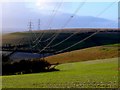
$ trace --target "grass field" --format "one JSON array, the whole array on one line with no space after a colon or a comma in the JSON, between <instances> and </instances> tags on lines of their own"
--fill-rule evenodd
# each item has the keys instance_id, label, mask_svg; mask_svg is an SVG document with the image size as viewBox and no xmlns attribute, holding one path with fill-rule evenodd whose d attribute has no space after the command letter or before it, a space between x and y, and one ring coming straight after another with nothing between
<instances>
[{"instance_id":1,"label":"grass field","mask_svg":"<svg viewBox=\"0 0 120 90\"><path fill-rule=\"evenodd\" d=\"M41 73L32 74L18 75L6 76L2 76L2 84L3 88L117 88L118 84L118 58L112 58L110 59L96 60L80 62L69 63L61 64L56 67L58 69L60 69L60 71L53 72Z\"/></svg>"},{"instance_id":2,"label":"grass field","mask_svg":"<svg viewBox=\"0 0 120 90\"><path fill-rule=\"evenodd\" d=\"M30 32L28 33L28 32L16 32L16 33L5 34L2 36L2 40L3 42L2 43L4 46L5 44L11 44L12 45L26 44L26 47L24 49L30 49L30 45L29 44L30 42L32 42L32 41L36 41L37 44L38 44L34 49L36 49L37 48L38 49L38 47L40 48L43 48L44 46L48 45L48 43L53 39L51 37L57 34L57 33L60 33L60 34L58 34L58 36L55 38L55 40L54 39L52 43L51 42L49 46L52 46L56 44L58 44L58 45L49 49L55 50L54 51L59 51L59 50L64 49L80 41L94 33L96 30L100 30L101 32L98 33L98 34L95 35L92 37L84 41L85 41L76 45L73 47L70 48L70 49L68 49L67 51L78 50L78 49L83 49L83 48L93 47L93 46L101 46L101 45L106 45L106 44L115 44L115 43L120 43L120 41L118 36L119 36L119 30L116 30L116 29L96 29L94 28L94 29L87 29L86 27L85 29L80 29L80 28L79 29L64 29L64 30L46 30L44 31L45 34L44 35L41 41L47 41L41 44L40 42L39 44L37 43L39 40L36 40L36 38L35 35L33 33L31 33ZM38 38L40 39L41 34L43 33L43 30L40 30L35 32L37 37ZM65 39L68 38L69 36L73 35L73 36L66 40ZM32 43L32 46L36 45L35 43ZM60 43L62 41L65 40L64 42ZM49 39L48 41L45 40ZM79 33L76 33L76 32L79 32ZM103 30L104 32L102 32ZM60 44L58 44L59 42ZM112 31L112 30L114 30ZM39 46L37 47L37 46ZM60 31L60 32L59 31ZM76 33L76 34L75 33ZM74 34L74 35L73 34ZM49 39L50 38L50 39Z\"/></svg>"},{"instance_id":3,"label":"grass field","mask_svg":"<svg viewBox=\"0 0 120 90\"><path fill-rule=\"evenodd\" d=\"M58 62L63 64L57 65L59 66L55 67L61 71L52 72L40 73L28 74L16 75L6 76L2 76L2 87L5 88L117 88L118 84L118 58L115 58L119 56L118 55L120 49L118 49L118 45L111 45L99 46L96 45L102 45L107 44L118 43L118 35L116 32L114 32L109 33L102 33L97 35L91 39L78 45L75 48L71 49L75 51L73 51L64 53L52 56L45 58L48 61L52 63ZM19 40L24 40L25 43L28 43L28 40L31 35L29 35L26 33L12 33L14 34L6 35L3 38L3 43L20 43ZM74 39L77 37L76 36L80 36L76 38L82 39L83 39L82 34L78 34L66 42L59 46L54 49L60 49L70 46L70 42L72 45L78 39ZM72 34L70 33L65 32L60 35L56 41L57 42L59 41L59 37L61 39L67 37L66 35ZM86 48L87 47L91 47L92 48ZM75 50L79 48L80 50ZM85 49L81 49L81 48L85 48ZM47 34L46 33L47 36L46 37L49 35ZM95 46L96 46L98 47L92 47Z\"/></svg>"},{"instance_id":4,"label":"grass field","mask_svg":"<svg viewBox=\"0 0 120 90\"><path fill-rule=\"evenodd\" d=\"M113 45L109 45L99 46L87 48L73 51L65 53L59 54L52 56L46 57L45 60L47 60L49 62L54 63L59 62L57 63L62 63L75 62L86 61L90 60L103 59L118 57L118 54L120 51L118 48L119 48L120 44L111 44Z\"/></svg>"}]
</instances>

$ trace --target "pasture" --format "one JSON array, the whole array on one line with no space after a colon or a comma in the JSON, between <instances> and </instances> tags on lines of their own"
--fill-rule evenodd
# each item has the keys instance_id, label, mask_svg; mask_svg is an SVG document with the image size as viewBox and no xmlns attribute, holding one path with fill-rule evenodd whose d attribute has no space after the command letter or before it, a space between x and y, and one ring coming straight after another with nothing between
<instances>
[{"instance_id":1,"label":"pasture","mask_svg":"<svg viewBox=\"0 0 120 90\"><path fill-rule=\"evenodd\" d=\"M81 43L70 49L69 50L59 54L45 58L48 62L53 63L57 62L62 63L55 68L61 70L59 71L41 73L24 74L18 75L1 76L2 80L2 87L5 88L117 88L118 86L118 51L119 53L118 45L106 45L109 44L119 43L118 38L118 33L116 32L111 31L109 32L102 32L96 35L82 43ZM28 44L29 39L34 39L34 37L31 37L31 33L29 33L29 35L26 31L25 33L14 33L7 35L3 36L3 44L9 43L16 44ZM52 48L58 51L67 47L79 41L93 33L94 32L81 32L67 40L61 44ZM56 38L54 42L50 44L50 46L56 44L69 36L73 33L73 31L65 32L68 30L66 30L62 33ZM58 32L56 31L48 34L48 30L44 33L47 34L43 37L43 41L45 40L53 34ZM49 41L45 43L45 47L49 42ZM40 34L40 32L35 32L38 33L38 37ZM105 45L106 46L101 46L101 45ZM98 47L93 47L93 46L97 46ZM90 47L92 48L87 48Z\"/></svg>"},{"instance_id":2,"label":"pasture","mask_svg":"<svg viewBox=\"0 0 120 90\"><path fill-rule=\"evenodd\" d=\"M101 59L113 58L118 57L118 54L120 51L118 48L120 45L120 44L114 44L110 45L107 45L92 47L87 48L78 50L70 51L72 52L67 52L51 56L46 57L45 60L52 63L57 63L55 62L62 63L77 62L84 61L92 60Z\"/></svg>"},{"instance_id":3,"label":"pasture","mask_svg":"<svg viewBox=\"0 0 120 90\"><path fill-rule=\"evenodd\" d=\"M17 75L6 76L2 76L2 87L5 88L117 88L118 86L118 58L110 58L112 59L95 60L79 62L69 63L61 64L56 67L58 69L60 69L60 71L52 72L40 73Z\"/></svg>"},{"instance_id":4,"label":"pasture","mask_svg":"<svg viewBox=\"0 0 120 90\"><path fill-rule=\"evenodd\" d=\"M2 42L3 40L2 44L5 45L5 44L18 45L25 45L27 46L22 49L30 49L30 47L29 43L31 43L31 46L37 46L32 49L35 49L42 48L48 45L48 48L51 47L49 48L55 51L58 51L66 48L80 41L94 33L96 31L100 31L98 30L102 31L92 37L88 39L83 42L78 44L73 47L72 47L69 49L64 51L64 52L69 51L70 51L86 48L95 46L99 46L103 45L110 44L120 43L119 39L118 35L119 37L119 31L115 29L64 29L62 30L47 30L35 31L32 33L28 32L18 32L14 33L6 34L2 36ZM33 33L35 33L38 39L36 39L34 34ZM39 43L39 41L41 38L41 43ZM57 36L54 40L55 35L57 35ZM53 41L50 44L50 42L52 39ZM42 34L44 33L44 35L42 38ZM35 43L32 42L36 41L35 42ZM71 38L68 38L69 37ZM63 41L64 40L66 41ZM63 43L60 43L61 42Z\"/></svg>"}]
</instances>

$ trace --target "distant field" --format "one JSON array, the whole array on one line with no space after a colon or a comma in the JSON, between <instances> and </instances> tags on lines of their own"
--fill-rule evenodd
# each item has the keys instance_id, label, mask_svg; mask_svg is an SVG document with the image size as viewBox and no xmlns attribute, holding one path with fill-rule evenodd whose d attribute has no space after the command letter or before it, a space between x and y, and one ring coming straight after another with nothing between
<instances>
[{"instance_id":1,"label":"distant field","mask_svg":"<svg viewBox=\"0 0 120 90\"><path fill-rule=\"evenodd\" d=\"M118 48L120 48L120 44L111 44L113 45L108 45L93 47L82 49L69 52L59 54L47 57L44 59L47 60L48 62L55 63L57 62L62 63L75 62L84 61L93 60L100 59L104 59L118 57L118 53L120 53L120 49Z\"/></svg>"},{"instance_id":2,"label":"distant field","mask_svg":"<svg viewBox=\"0 0 120 90\"><path fill-rule=\"evenodd\" d=\"M2 76L2 87L5 88L117 88L118 86L118 58L112 58L110 59L96 60L80 62L71 63L61 64L56 67L59 69L60 69L60 71L52 72L42 73L30 74L20 75L6 76Z\"/></svg>"},{"instance_id":3,"label":"distant field","mask_svg":"<svg viewBox=\"0 0 120 90\"><path fill-rule=\"evenodd\" d=\"M67 50L68 51L76 50L85 48L95 46L99 46L103 45L110 44L120 43L119 36L119 30L115 29L97 29L93 28L95 29L83 28L85 29L71 29L55 30L48 30L42 31L44 30L35 31L32 33L28 32L19 32L3 35L2 37L3 43L2 41L3 46L5 44L19 45L20 44L28 44L27 47L27 48L31 49L30 48L29 42L31 42L35 40L36 39L34 34L33 33L35 33L37 37L38 38L39 38L35 43L37 43L39 41L41 34L44 33L44 35L41 41L44 41L56 34L59 33L58 35L49 46L52 46L62 41L74 33L78 32L78 33L74 35L70 38L58 45L54 47L49 48L55 51L57 51L63 49L72 45L80 41L94 33L94 32L99 30L102 32L100 32L87 40L81 43L80 43L73 47ZM42 44L39 44L34 48L37 49L37 47L41 48L45 47L49 43L52 38L50 39L46 42L42 42ZM33 42L32 46L36 45L34 43ZM25 48L26 50L26 47Z\"/></svg>"}]
</instances>

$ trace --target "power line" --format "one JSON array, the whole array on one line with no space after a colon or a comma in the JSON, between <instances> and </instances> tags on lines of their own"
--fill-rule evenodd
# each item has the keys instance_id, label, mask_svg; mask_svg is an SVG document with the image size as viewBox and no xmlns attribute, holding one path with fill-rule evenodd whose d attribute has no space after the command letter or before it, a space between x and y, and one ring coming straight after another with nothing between
<instances>
[{"instance_id":1,"label":"power line","mask_svg":"<svg viewBox=\"0 0 120 90\"><path fill-rule=\"evenodd\" d=\"M113 2L101 12L100 13L99 12L97 16L100 16L102 14L114 4L118 1L118 0L114 2Z\"/></svg>"},{"instance_id":2,"label":"power line","mask_svg":"<svg viewBox=\"0 0 120 90\"><path fill-rule=\"evenodd\" d=\"M63 0L62 0L60 4L57 6L59 7L57 7L53 10L53 14L50 20L49 20L47 28L50 29L51 29L51 26L57 13L61 6L62 6L63 2ZM44 35L44 34L43 32L42 39ZM51 35L50 39L52 37Z\"/></svg>"},{"instance_id":3,"label":"power line","mask_svg":"<svg viewBox=\"0 0 120 90\"><path fill-rule=\"evenodd\" d=\"M55 8L54 8L51 16L52 16L51 19L49 20L48 25L47 27L50 28L50 26L52 23L54 19L56 14L56 15L58 10L61 6L63 4L63 0L61 2L58 7L55 6ZM36 42L39 39L38 43L34 45L33 47L37 46L38 43L40 43L40 42L46 42L55 36L53 35L51 37L44 41L41 41L44 35L44 32L40 35L40 37L37 38L34 42ZM40 38L40 39L39 38Z\"/></svg>"},{"instance_id":4,"label":"power line","mask_svg":"<svg viewBox=\"0 0 120 90\"><path fill-rule=\"evenodd\" d=\"M99 33L101 31L97 31L95 32L89 36L83 39L72 45L64 49L60 50L54 53L59 53L69 49L81 43L95 35ZM115 3L117 2L114 2L112 3L102 11L98 14L96 15L99 16L102 14Z\"/></svg>"},{"instance_id":5,"label":"power line","mask_svg":"<svg viewBox=\"0 0 120 90\"><path fill-rule=\"evenodd\" d=\"M98 33L100 31L98 31L96 32L82 40L76 43L69 47L62 50L56 52L60 52L68 49L84 41L88 39ZM110 5L110 6L102 11L102 13L100 12L101 13L96 16L98 16L105 12L108 8L112 6L113 4ZM44 49L48 48L46 47L44 47L40 52ZM50 41L50 42L51 43L53 40ZM49 46L49 45L50 44L46 45ZM73 17L72 15L71 18ZM53 39L54 39L54 38L53 37ZM63 41L62 40L62 42L63 42Z\"/></svg>"},{"instance_id":6,"label":"power line","mask_svg":"<svg viewBox=\"0 0 120 90\"><path fill-rule=\"evenodd\" d=\"M34 37L32 38L37 38L36 34L32 31L32 28L33 24L31 20L30 19L29 26L29 32L30 32L32 37L30 38ZM34 41L33 39L32 41Z\"/></svg>"},{"instance_id":7,"label":"power line","mask_svg":"<svg viewBox=\"0 0 120 90\"><path fill-rule=\"evenodd\" d=\"M72 47L73 47L79 44L80 43L81 43L95 35L100 31L98 31L94 33L87 37L76 43L66 48L56 52L55 53L63 52L64 51L71 48Z\"/></svg>"},{"instance_id":8,"label":"power line","mask_svg":"<svg viewBox=\"0 0 120 90\"><path fill-rule=\"evenodd\" d=\"M76 32L70 35L70 36L56 44L48 47L49 48L51 48L52 46L52 48L57 46L61 44L69 39L80 32L79 30L78 32Z\"/></svg>"},{"instance_id":9,"label":"power line","mask_svg":"<svg viewBox=\"0 0 120 90\"><path fill-rule=\"evenodd\" d=\"M52 16L48 24L48 29L51 29L51 26L53 22L56 15L63 3L63 0L61 2L55 10L53 10L54 14L53 12L53 18Z\"/></svg>"},{"instance_id":10,"label":"power line","mask_svg":"<svg viewBox=\"0 0 120 90\"><path fill-rule=\"evenodd\" d=\"M80 31L76 32L71 35L65 39L58 43L49 47L50 48L51 47L55 47L61 44L70 38L78 33L80 33L78 32ZM111 7L114 3L112 3L101 12L96 16L98 16L102 14L105 10ZM77 10L76 9L76 11L77 11Z\"/></svg>"},{"instance_id":11,"label":"power line","mask_svg":"<svg viewBox=\"0 0 120 90\"><path fill-rule=\"evenodd\" d=\"M75 11L66 22L62 27L63 28L69 23L76 14L85 3L86 2L82 2L82 4L80 3L78 7ZM40 52L44 51L52 42L56 39L59 34L60 34L61 30L57 33L56 33L55 37L46 45L43 49L38 52Z\"/></svg>"},{"instance_id":12,"label":"power line","mask_svg":"<svg viewBox=\"0 0 120 90\"><path fill-rule=\"evenodd\" d=\"M42 32L38 38L37 37L35 41L33 41L33 43L37 42L38 39L38 43L36 43L33 47L37 46L37 44L41 42L41 40L43 37L44 32ZM52 13L51 14L52 17L55 10L56 11L55 7L56 9L56 5L53 9ZM40 19L38 22L38 31L40 27ZM50 18L50 20L51 20L51 19ZM50 24L50 21L49 22ZM48 27L48 26L47 25L47 27Z\"/></svg>"},{"instance_id":13,"label":"power line","mask_svg":"<svg viewBox=\"0 0 120 90\"><path fill-rule=\"evenodd\" d=\"M34 43L38 41L37 40L41 37L41 33L38 38L38 36L37 36L35 32L32 33L34 34L36 39L32 42ZM41 29L40 24L41 26L41 21L42 20L38 19L38 29L39 31Z\"/></svg>"},{"instance_id":14,"label":"power line","mask_svg":"<svg viewBox=\"0 0 120 90\"><path fill-rule=\"evenodd\" d=\"M37 38L36 33L32 31L32 28L33 24L31 20L30 19L29 26L29 32L30 36L28 41L29 45L30 48L32 53L33 53L32 48L33 50L32 44L36 42L36 39L34 41L33 38L36 38ZM38 39L39 39L39 38L38 37Z\"/></svg>"},{"instance_id":15,"label":"power line","mask_svg":"<svg viewBox=\"0 0 120 90\"><path fill-rule=\"evenodd\" d=\"M53 38L54 36L53 34L53 36L43 41L39 40L40 41L36 42L36 44L32 46L33 48L37 46L38 44L39 43L46 42Z\"/></svg>"}]
</instances>

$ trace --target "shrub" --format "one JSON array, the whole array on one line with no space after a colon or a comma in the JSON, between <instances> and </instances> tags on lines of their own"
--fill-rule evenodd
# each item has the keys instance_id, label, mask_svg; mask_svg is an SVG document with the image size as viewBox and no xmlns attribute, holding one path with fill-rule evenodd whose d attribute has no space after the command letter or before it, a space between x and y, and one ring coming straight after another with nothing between
<instances>
[{"instance_id":1,"label":"shrub","mask_svg":"<svg viewBox=\"0 0 120 90\"><path fill-rule=\"evenodd\" d=\"M41 72L52 71L56 71L56 69L54 68L48 68L52 66L50 65L54 65L52 64L51 64L48 62L44 60L38 59L34 59L32 60L20 60L19 62L15 62L7 63L2 64L3 68L2 67L3 71L2 69L3 73L2 71L3 75L17 74L16 73L18 74L19 73L34 73Z\"/></svg>"}]
</instances>

